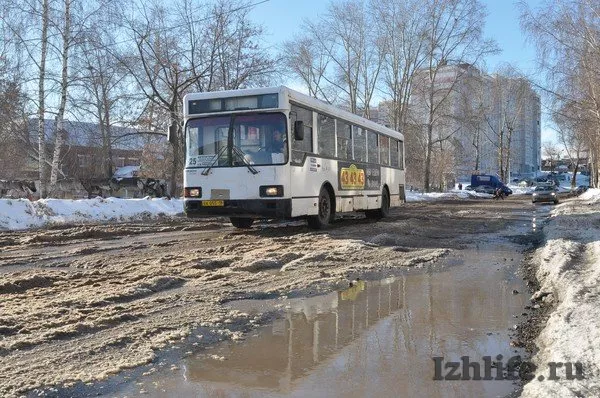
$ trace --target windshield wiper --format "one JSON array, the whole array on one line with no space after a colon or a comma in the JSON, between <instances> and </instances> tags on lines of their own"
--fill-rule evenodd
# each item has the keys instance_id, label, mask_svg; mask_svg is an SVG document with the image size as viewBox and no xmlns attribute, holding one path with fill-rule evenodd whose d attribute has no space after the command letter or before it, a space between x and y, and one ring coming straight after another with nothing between
<instances>
[{"instance_id":1,"label":"windshield wiper","mask_svg":"<svg viewBox=\"0 0 600 398\"><path fill-rule=\"evenodd\" d=\"M240 149L234 146L233 141L233 136L235 116L232 116L229 126L228 133L227 145L221 148L218 153L211 165L204 169L201 174L206 176L218 161L221 157L224 152L227 151L228 164L230 167L233 166L233 156L234 154L239 157L244 165L249 169L252 174L256 174L260 173L245 159L245 153Z\"/></svg>"},{"instance_id":2,"label":"windshield wiper","mask_svg":"<svg viewBox=\"0 0 600 398\"><path fill-rule=\"evenodd\" d=\"M225 146L220 149L212 163L201 172L202 175L207 176L211 170L221 157L221 156L226 149L227 151L227 146Z\"/></svg>"},{"instance_id":3,"label":"windshield wiper","mask_svg":"<svg viewBox=\"0 0 600 398\"><path fill-rule=\"evenodd\" d=\"M249 169L252 174L257 174L260 172L254 168L245 158L246 154L240 149L233 145L232 150L232 151L239 157L245 166Z\"/></svg>"}]
</instances>

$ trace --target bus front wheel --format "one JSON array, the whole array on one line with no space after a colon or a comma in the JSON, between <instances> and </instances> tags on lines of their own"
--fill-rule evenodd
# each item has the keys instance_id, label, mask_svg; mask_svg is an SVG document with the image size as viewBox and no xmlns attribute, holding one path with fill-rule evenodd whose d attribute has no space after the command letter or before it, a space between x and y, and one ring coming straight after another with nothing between
<instances>
[{"instance_id":1,"label":"bus front wheel","mask_svg":"<svg viewBox=\"0 0 600 398\"><path fill-rule=\"evenodd\" d=\"M310 228L315 229L321 229L329 225L333 217L332 200L330 195L326 188L322 187L319 194L318 203L318 215L313 216L309 216L307 220Z\"/></svg>"},{"instance_id":2,"label":"bus front wheel","mask_svg":"<svg viewBox=\"0 0 600 398\"><path fill-rule=\"evenodd\" d=\"M234 227L242 229L247 229L251 227L255 219L249 218L230 217L230 221Z\"/></svg>"}]
</instances>

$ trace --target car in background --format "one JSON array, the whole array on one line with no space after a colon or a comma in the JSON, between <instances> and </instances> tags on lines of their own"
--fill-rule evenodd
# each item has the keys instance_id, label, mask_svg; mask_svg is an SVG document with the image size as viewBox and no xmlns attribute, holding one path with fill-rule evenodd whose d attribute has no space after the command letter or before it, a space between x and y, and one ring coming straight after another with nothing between
<instances>
[{"instance_id":1,"label":"car in background","mask_svg":"<svg viewBox=\"0 0 600 398\"><path fill-rule=\"evenodd\" d=\"M471 174L471 180L470 189L480 193L487 193L494 194L499 188L505 196L507 196L513 193L498 177L490 175L482 174Z\"/></svg>"},{"instance_id":2,"label":"car in background","mask_svg":"<svg viewBox=\"0 0 600 398\"><path fill-rule=\"evenodd\" d=\"M555 187L549 184L538 184L532 194L532 203L545 202L551 202L555 204L559 203L558 195L557 191Z\"/></svg>"}]
</instances>

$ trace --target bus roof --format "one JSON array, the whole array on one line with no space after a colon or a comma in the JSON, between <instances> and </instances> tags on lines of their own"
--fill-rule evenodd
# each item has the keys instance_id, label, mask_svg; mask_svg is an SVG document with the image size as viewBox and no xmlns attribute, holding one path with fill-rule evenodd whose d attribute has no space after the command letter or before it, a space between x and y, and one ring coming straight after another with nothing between
<instances>
[{"instance_id":1,"label":"bus roof","mask_svg":"<svg viewBox=\"0 0 600 398\"><path fill-rule=\"evenodd\" d=\"M353 124L358 125L367 129L376 131L404 141L404 136L399 132L337 107L284 86L278 86L274 87L258 88L220 91L186 94L184 98L184 108L187 114L187 103L191 100L198 100L249 96L278 93L288 97L290 101L311 108L328 115L340 118Z\"/></svg>"}]
</instances>

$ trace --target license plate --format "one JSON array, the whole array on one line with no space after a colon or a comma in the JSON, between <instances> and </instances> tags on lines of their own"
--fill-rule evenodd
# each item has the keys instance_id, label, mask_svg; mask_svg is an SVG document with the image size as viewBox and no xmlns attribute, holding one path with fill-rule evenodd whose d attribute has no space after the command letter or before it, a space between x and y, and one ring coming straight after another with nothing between
<instances>
[{"instance_id":1,"label":"license plate","mask_svg":"<svg viewBox=\"0 0 600 398\"><path fill-rule=\"evenodd\" d=\"M224 205L224 201L222 200L206 200L202 201L202 206L205 207L223 207Z\"/></svg>"}]
</instances>

